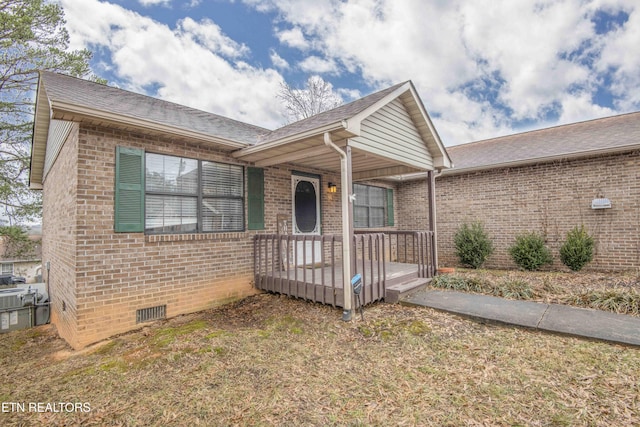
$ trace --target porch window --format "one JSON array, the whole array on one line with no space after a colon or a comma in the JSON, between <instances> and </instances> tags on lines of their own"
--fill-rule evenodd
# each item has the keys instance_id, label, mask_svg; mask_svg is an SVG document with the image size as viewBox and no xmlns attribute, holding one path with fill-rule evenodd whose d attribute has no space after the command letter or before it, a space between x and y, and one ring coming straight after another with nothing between
<instances>
[{"instance_id":1,"label":"porch window","mask_svg":"<svg viewBox=\"0 0 640 427\"><path fill-rule=\"evenodd\" d=\"M367 185L358 184L354 184L353 188L356 198L354 205L354 228L369 228L382 227L386 225L393 225L393 193L391 189Z\"/></svg>"},{"instance_id":2,"label":"porch window","mask_svg":"<svg viewBox=\"0 0 640 427\"><path fill-rule=\"evenodd\" d=\"M146 198L145 215L145 231L149 233L186 233L203 232L242 231L244 223L243 192L243 167L234 165L149 153L145 154L145 194Z\"/></svg>"}]
</instances>

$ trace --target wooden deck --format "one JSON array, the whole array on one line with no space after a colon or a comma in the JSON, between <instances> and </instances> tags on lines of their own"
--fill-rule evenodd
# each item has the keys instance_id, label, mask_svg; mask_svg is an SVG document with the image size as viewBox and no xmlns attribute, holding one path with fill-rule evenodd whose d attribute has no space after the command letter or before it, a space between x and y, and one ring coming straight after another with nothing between
<instances>
[{"instance_id":1,"label":"wooden deck","mask_svg":"<svg viewBox=\"0 0 640 427\"><path fill-rule=\"evenodd\" d=\"M334 269L330 266L320 267L300 267L285 271L276 271L254 276L257 289L288 295L338 307L343 307L344 299L342 272L342 267L338 264ZM411 280L418 278L418 265L414 264L391 262L386 262L384 278L379 280L382 272L370 268L370 263L364 262L365 267L364 274L361 268L353 274L362 273L364 286L360 297L363 305L384 299L386 287L390 284ZM361 267L364 260L359 260Z\"/></svg>"},{"instance_id":2,"label":"wooden deck","mask_svg":"<svg viewBox=\"0 0 640 427\"><path fill-rule=\"evenodd\" d=\"M338 307L344 307L344 294L342 262L339 258L342 243L340 236L313 236L309 237L270 235L257 235L254 244L256 259L254 267L255 288L266 291L284 294ZM394 241L387 235L379 234L365 234L354 236L354 249L358 257L351 275L362 274L363 284L360 300L363 305L385 299L388 287L413 281L419 278L428 278L433 276L434 268L428 261L431 251L432 235L427 233L403 232L397 235L405 235L403 245L398 238ZM298 254L293 249L302 242L303 254ZM300 261L306 259L317 261L305 263ZM310 249L310 253L304 253L307 245ZM410 248L405 242L411 241ZM412 240L407 240L406 235L410 236Z\"/></svg>"}]
</instances>

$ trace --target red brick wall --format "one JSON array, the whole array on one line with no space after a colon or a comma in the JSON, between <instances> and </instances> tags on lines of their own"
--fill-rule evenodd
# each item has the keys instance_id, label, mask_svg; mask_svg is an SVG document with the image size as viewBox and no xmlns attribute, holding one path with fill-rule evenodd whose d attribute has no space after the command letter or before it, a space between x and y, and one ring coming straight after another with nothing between
<instances>
[{"instance_id":1,"label":"red brick wall","mask_svg":"<svg viewBox=\"0 0 640 427\"><path fill-rule=\"evenodd\" d=\"M439 176L436 181L439 257L441 266L454 266L458 264L453 243L453 234L463 222L482 221L494 242L495 252L486 263L487 268L517 268L508 255L508 247L512 245L516 235L528 231L536 231L544 235L555 259L552 269L565 269L559 258L559 249L566 238L566 233L576 225L584 224L596 240L594 261L585 268L604 270L637 269L640 265L640 152L633 152L574 160L562 161L449 176ZM591 210L591 200L598 197L605 197L611 200L613 208L604 210Z\"/></svg>"},{"instance_id":2,"label":"red brick wall","mask_svg":"<svg viewBox=\"0 0 640 427\"><path fill-rule=\"evenodd\" d=\"M55 163L45 178L43 194L43 221L42 254L43 265L50 261L50 270L48 276L46 268L43 269L43 278L48 281L52 305L52 322L56 325L60 335L64 338L73 346L77 346L76 334L77 330L76 277L75 267L76 263L76 236L78 228L76 199L78 189L77 156L78 144L78 131L79 127L76 123L72 129L67 140L61 150Z\"/></svg>"},{"instance_id":3,"label":"red brick wall","mask_svg":"<svg viewBox=\"0 0 640 427\"><path fill-rule=\"evenodd\" d=\"M43 223L43 262L50 261L53 303L53 320L63 337L76 349L116 334L140 327L136 322L136 310L166 304L168 317L209 308L213 305L240 298L255 292L252 286L254 257L252 236L258 233L277 233L277 216L286 218L291 233L291 182L292 168L282 166L265 169L265 230L228 233L161 235L146 235L142 233L114 233L114 183L116 146L140 148L147 151L199 159L233 163L238 162L223 152L198 144L168 140L105 128L83 125L76 126L45 181ZM304 172L321 174L322 232L329 234L340 234L340 191L330 195L325 189L329 181L339 184L339 175L310 170Z\"/></svg>"}]
</instances>

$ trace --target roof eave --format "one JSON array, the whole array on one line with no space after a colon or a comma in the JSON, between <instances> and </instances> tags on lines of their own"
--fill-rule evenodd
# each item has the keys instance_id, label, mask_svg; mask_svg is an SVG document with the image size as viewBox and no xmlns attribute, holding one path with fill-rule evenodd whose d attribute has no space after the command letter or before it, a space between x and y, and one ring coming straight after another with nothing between
<instances>
[{"instance_id":1,"label":"roof eave","mask_svg":"<svg viewBox=\"0 0 640 427\"><path fill-rule=\"evenodd\" d=\"M412 95L417 101L418 107L432 135L436 144L440 155L434 157L434 167L437 169L448 169L453 168L453 163L435 127L432 122L430 117L421 99L418 95L413 83L409 80L409 84Z\"/></svg>"},{"instance_id":2,"label":"roof eave","mask_svg":"<svg viewBox=\"0 0 640 427\"><path fill-rule=\"evenodd\" d=\"M332 132L347 129L347 120L341 120L324 126L296 134L290 135L284 138L279 139L246 147L232 153L232 156L236 158L242 158L267 150L275 148L294 142L322 135L326 132Z\"/></svg>"},{"instance_id":3,"label":"roof eave","mask_svg":"<svg viewBox=\"0 0 640 427\"><path fill-rule=\"evenodd\" d=\"M112 113L79 105L57 101L53 101L50 106L55 113L70 114L74 116L97 119L116 124L123 124L147 130L170 134L175 136L187 138L203 142L226 146L232 149L239 149L252 145L248 143L222 138L199 132L146 120L124 115Z\"/></svg>"},{"instance_id":4,"label":"roof eave","mask_svg":"<svg viewBox=\"0 0 640 427\"><path fill-rule=\"evenodd\" d=\"M31 154L29 172L29 179L28 184L30 189L37 190L41 190L43 187L44 164L46 152L46 143L48 139L49 124L51 117L51 111L49 101L44 88L40 76L37 88L32 139Z\"/></svg>"},{"instance_id":5,"label":"roof eave","mask_svg":"<svg viewBox=\"0 0 640 427\"><path fill-rule=\"evenodd\" d=\"M479 172L488 170L506 168L524 166L555 161L593 157L604 154L613 154L640 149L640 144L630 144L613 148L597 149L568 153L552 156L537 157L515 161L505 162L466 168L455 168L442 171L441 176L449 176L468 173Z\"/></svg>"}]
</instances>

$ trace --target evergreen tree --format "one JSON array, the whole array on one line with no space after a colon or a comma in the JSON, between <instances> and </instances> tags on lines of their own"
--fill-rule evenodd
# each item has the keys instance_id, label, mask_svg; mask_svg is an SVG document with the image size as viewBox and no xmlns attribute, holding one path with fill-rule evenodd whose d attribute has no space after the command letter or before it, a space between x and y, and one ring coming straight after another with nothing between
<instances>
[{"instance_id":1,"label":"evergreen tree","mask_svg":"<svg viewBox=\"0 0 640 427\"><path fill-rule=\"evenodd\" d=\"M92 54L87 50L69 51L69 39L61 6L41 0L0 0L0 215L8 218L11 224L39 218L41 211L41 202L40 193L29 191L27 174L30 163L30 155L33 126L35 92L38 79L38 69L59 72L79 77L86 77L90 74L89 61Z\"/></svg>"}]
</instances>

